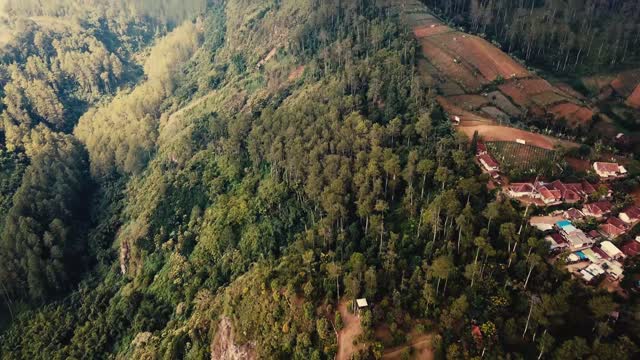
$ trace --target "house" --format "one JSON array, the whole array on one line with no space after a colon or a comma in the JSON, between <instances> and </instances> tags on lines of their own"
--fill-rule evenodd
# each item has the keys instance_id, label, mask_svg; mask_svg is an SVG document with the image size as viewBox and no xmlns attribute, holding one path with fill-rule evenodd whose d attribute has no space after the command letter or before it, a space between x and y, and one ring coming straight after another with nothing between
<instances>
[{"instance_id":1,"label":"house","mask_svg":"<svg viewBox=\"0 0 640 360\"><path fill-rule=\"evenodd\" d=\"M561 181L557 180L550 183L537 182L533 183L513 183L508 189L507 194L513 198L519 198L528 197L542 200L547 205L563 203L562 202L571 204L587 200L590 195L596 192L595 187L587 182L579 183L564 183Z\"/></svg>"},{"instance_id":2,"label":"house","mask_svg":"<svg viewBox=\"0 0 640 360\"><path fill-rule=\"evenodd\" d=\"M594 170L601 178L606 179L610 179L615 178L622 177L626 176L627 172L625 168L617 163L601 162L595 162L593 165Z\"/></svg>"},{"instance_id":3,"label":"house","mask_svg":"<svg viewBox=\"0 0 640 360\"><path fill-rule=\"evenodd\" d=\"M600 225L598 229L604 236L610 239L613 239L625 233L625 230L617 227L616 226L609 223L605 223L601 225Z\"/></svg>"},{"instance_id":4,"label":"house","mask_svg":"<svg viewBox=\"0 0 640 360\"><path fill-rule=\"evenodd\" d=\"M613 205L608 201L604 200L593 203L585 204L582 210L585 216L589 216L597 218L601 218L611 212Z\"/></svg>"},{"instance_id":5,"label":"house","mask_svg":"<svg viewBox=\"0 0 640 360\"><path fill-rule=\"evenodd\" d=\"M582 220L585 216L580 210L573 208L569 208L571 209L566 210L563 215L565 219L572 221Z\"/></svg>"},{"instance_id":6,"label":"house","mask_svg":"<svg viewBox=\"0 0 640 360\"><path fill-rule=\"evenodd\" d=\"M625 256L623 252L615 246L612 242L608 241L603 241L600 245L600 249L606 253L610 259L612 259L616 260L623 259Z\"/></svg>"},{"instance_id":7,"label":"house","mask_svg":"<svg viewBox=\"0 0 640 360\"><path fill-rule=\"evenodd\" d=\"M631 257L638 255L640 252L640 236L635 238L636 239L625 244L621 247L622 252L626 255L626 256Z\"/></svg>"},{"instance_id":8,"label":"house","mask_svg":"<svg viewBox=\"0 0 640 360\"><path fill-rule=\"evenodd\" d=\"M478 160L485 170L489 172L495 172L499 171L499 165L493 158L493 157L488 154L486 154L478 156Z\"/></svg>"},{"instance_id":9,"label":"house","mask_svg":"<svg viewBox=\"0 0 640 360\"><path fill-rule=\"evenodd\" d=\"M560 191L558 190L550 190L544 186L541 186L538 190L540 197L546 205L558 204L561 203L562 195Z\"/></svg>"},{"instance_id":10,"label":"house","mask_svg":"<svg viewBox=\"0 0 640 360\"><path fill-rule=\"evenodd\" d=\"M611 217L607 219L607 223L617 227L626 231L627 230L629 229L629 225L628 225L618 217Z\"/></svg>"},{"instance_id":11,"label":"house","mask_svg":"<svg viewBox=\"0 0 640 360\"><path fill-rule=\"evenodd\" d=\"M586 268L580 271L580 274L587 283L591 282L596 279L600 276L604 274L605 274L605 270L600 266L596 264L591 264Z\"/></svg>"},{"instance_id":12,"label":"house","mask_svg":"<svg viewBox=\"0 0 640 360\"><path fill-rule=\"evenodd\" d=\"M567 240L562 237L559 233L553 233L545 237L545 241L547 241L550 245L550 251L553 252L560 252L569 247L569 244Z\"/></svg>"},{"instance_id":13,"label":"house","mask_svg":"<svg viewBox=\"0 0 640 360\"><path fill-rule=\"evenodd\" d=\"M601 239L602 235L596 230L592 230L588 232L587 235L588 236L595 241Z\"/></svg>"},{"instance_id":14,"label":"house","mask_svg":"<svg viewBox=\"0 0 640 360\"><path fill-rule=\"evenodd\" d=\"M528 196L534 198L538 198L539 196L537 190L533 184L529 183L514 183L508 186L508 194L510 197L517 198L526 197Z\"/></svg>"},{"instance_id":15,"label":"house","mask_svg":"<svg viewBox=\"0 0 640 360\"><path fill-rule=\"evenodd\" d=\"M622 266L618 261L612 260L605 260L601 265L601 266L609 276L611 279L616 280L620 279L624 271Z\"/></svg>"},{"instance_id":16,"label":"house","mask_svg":"<svg viewBox=\"0 0 640 360\"><path fill-rule=\"evenodd\" d=\"M627 224L633 224L639 221L640 221L640 208L635 206L631 206L624 209L619 213L619 217L621 220Z\"/></svg>"},{"instance_id":17,"label":"house","mask_svg":"<svg viewBox=\"0 0 640 360\"><path fill-rule=\"evenodd\" d=\"M529 222L531 226L535 227L541 231L545 232L553 230L557 222L564 220L561 216L534 216L530 218Z\"/></svg>"},{"instance_id":18,"label":"house","mask_svg":"<svg viewBox=\"0 0 640 360\"><path fill-rule=\"evenodd\" d=\"M565 240L569 243L570 247L574 250L581 249L594 245L594 240L586 236L583 231L575 227L570 221L566 220L560 220L555 225L559 232Z\"/></svg>"}]
</instances>

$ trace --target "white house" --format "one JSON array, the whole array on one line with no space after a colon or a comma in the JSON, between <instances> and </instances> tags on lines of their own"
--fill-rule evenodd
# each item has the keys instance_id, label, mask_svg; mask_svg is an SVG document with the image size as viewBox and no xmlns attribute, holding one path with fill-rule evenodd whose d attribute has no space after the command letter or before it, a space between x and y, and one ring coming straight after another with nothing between
<instances>
[{"instance_id":1,"label":"white house","mask_svg":"<svg viewBox=\"0 0 640 360\"><path fill-rule=\"evenodd\" d=\"M601 250L603 250L610 258L615 259L620 259L625 257L621 250L616 247L612 242L608 241L603 241L600 245Z\"/></svg>"},{"instance_id":2,"label":"white house","mask_svg":"<svg viewBox=\"0 0 640 360\"><path fill-rule=\"evenodd\" d=\"M627 170L622 166L617 163L599 162L595 162L593 165L594 170L600 177L605 179L626 176Z\"/></svg>"}]
</instances>

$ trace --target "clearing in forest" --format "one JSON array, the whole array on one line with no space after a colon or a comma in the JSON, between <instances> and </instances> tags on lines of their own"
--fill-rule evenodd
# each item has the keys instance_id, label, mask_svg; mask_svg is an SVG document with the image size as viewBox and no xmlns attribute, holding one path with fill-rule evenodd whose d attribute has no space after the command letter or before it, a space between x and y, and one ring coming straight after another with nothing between
<instances>
[{"instance_id":1,"label":"clearing in forest","mask_svg":"<svg viewBox=\"0 0 640 360\"><path fill-rule=\"evenodd\" d=\"M360 344L354 346L354 342L362 332L360 320L355 314L349 312L347 308L349 301L343 301L339 303L338 308L342 318L344 326L338 333L338 351L336 357L337 360L347 360L351 359L352 355L359 351L364 345Z\"/></svg>"}]
</instances>

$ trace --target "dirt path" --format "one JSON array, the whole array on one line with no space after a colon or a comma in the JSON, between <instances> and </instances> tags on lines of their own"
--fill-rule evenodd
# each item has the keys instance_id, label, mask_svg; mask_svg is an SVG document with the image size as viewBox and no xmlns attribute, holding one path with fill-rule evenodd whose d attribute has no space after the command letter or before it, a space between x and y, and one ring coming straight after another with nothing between
<instances>
[{"instance_id":1,"label":"dirt path","mask_svg":"<svg viewBox=\"0 0 640 360\"><path fill-rule=\"evenodd\" d=\"M432 335L426 334L417 337L409 344L403 346L390 349L385 351L381 359L392 360L401 359L403 352L408 349L413 349L414 359L425 360L430 360L434 359L434 354L431 345Z\"/></svg>"},{"instance_id":2,"label":"dirt path","mask_svg":"<svg viewBox=\"0 0 640 360\"><path fill-rule=\"evenodd\" d=\"M210 98L218 92L214 90L203 96L193 100L188 104L170 115L170 122L174 119L179 116L201 104L205 101Z\"/></svg>"},{"instance_id":3,"label":"dirt path","mask_svg":"<svg viewBox=\"0 0 640 360\"><path fill-rule=\"evenodd\" d=\"M344 301L339 304L338 309L342 317L344 325L343 329L338 332L338 352L336 356L336 360L347 360L363 346L361 345L353 345L353 342L362 332L360 320L355 314L350 314L347 308L348 301Z\"/></svg>"}]
</instances>

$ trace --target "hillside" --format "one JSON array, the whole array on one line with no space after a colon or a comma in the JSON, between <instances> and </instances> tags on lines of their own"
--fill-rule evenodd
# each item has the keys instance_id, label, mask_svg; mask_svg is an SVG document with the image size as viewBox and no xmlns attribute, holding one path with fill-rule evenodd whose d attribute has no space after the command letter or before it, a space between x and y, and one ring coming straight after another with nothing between
<instances>
[{"instance_id":1,"label":"hillside","mask_svg":"<svg viewBox=\"0 0 640 360\"><path fill-rule=\"evenodd\" d=\"M44 35L38 22L16 38L3 64L3 117L0 183L0 210L8 209L0 237L0 278L4 325L0 339L0 356L4 359L39 358L329 359L374 358L557 358L632 359L639 353L638 299L627 282L628 298L577 282L557 264L545 261L549 248L541 233L526 223L523 207L485 188L488 178L476 165L470 139L454 130L439 92L446 88L447 67L425 72L424 57L441 46L419 35L434 28L415 29L405 21L406 1L252 0L189 2L183 7L169 0L162 13L114 10L121 21L94 1L96 11L73 12L74 0L59 1L44 13L24 5L17 16L80 17L98 16L107 29L80 21L82 28ZM504 74L489 65L478 90ZM520 72L522 79L538 80L515 62L506 72ZM478 52L506 59L477 39ZM87 46L63 45L68 35L81 37ZM145 9L145 1L120 2L128 9ZM52 48L41 54L41 36L51 36ZM356 299L368 302L354 313ZM617 323L609 318L615 310L621 315Z\"/></svg>"}]
</instances>

